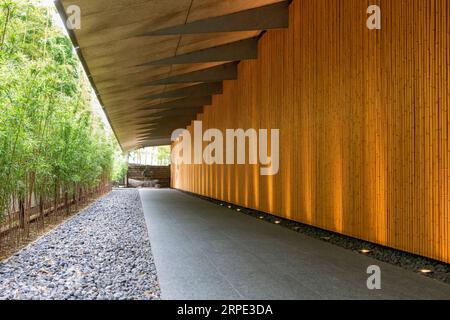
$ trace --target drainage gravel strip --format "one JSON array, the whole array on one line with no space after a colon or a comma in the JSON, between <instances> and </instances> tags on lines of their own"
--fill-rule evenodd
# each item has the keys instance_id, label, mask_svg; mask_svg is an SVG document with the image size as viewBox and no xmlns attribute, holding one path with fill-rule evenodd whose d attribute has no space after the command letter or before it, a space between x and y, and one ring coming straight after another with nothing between
<instances>
[{"instance_id":1,"label":"drainage gravel strip","mask_svg":"<svg viewBox=\"0 0 450 320\"><path fill-rule=\"evenodd\" d=\"M115 190L83 211L7 260L0 263L0 300L9 299L81 299L144 300L159 299L160 291L147 230L144 218L138 190Z\"/></svg>"}]
</instances>

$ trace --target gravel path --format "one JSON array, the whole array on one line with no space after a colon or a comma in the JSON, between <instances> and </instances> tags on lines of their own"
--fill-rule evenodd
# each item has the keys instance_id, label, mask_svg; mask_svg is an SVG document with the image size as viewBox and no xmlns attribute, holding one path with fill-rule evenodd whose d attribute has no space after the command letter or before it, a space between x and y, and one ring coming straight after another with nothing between
<instances>
[{"instance_id":1,"label":"gravel path","mask_svg":"<svg viewBox=\"0 0 450 320\"><path fill-rule=\"evenodd\" d=\"M108 195L24 249L14 256L0 264L0 299L137 299L141 300L159 299L160 291L138 190L116 190Z\"/></svg>"},{"instance_id":2,"label":"gravel path","mask_svg":"<svg viewBox=\"0 0 450 320\"><path fill-rule=\"evenodd\" d=\"M355 252L391 264L396 265L410 271L450 284L450 264L438 261L424 257L375 244L362 240L325 230L312 226L279 217L266 213L247 208L237 206L233 204L184 191L188 195L208 201L234 210L238 210L242 213L272 223L276 223L279 225L300 233L313 237ZM418 271L422 269L431 269L433 272L426 274L422 274ZM361 253L362 248L371 250L369 253Z\"/></svg>"}]
</instances>

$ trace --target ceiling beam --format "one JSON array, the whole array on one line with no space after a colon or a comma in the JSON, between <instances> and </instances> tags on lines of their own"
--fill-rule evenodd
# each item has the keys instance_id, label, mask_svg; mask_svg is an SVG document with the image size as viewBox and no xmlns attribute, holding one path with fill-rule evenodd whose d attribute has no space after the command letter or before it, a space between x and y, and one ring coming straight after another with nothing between
<instances>
[{"instance_id":1,"label":"ceiling beam","mask_svg":"<svg viewBox=\"0 0 450 320\"><path fill-rule=\"evenodd\" d=\"M136 112L136 110L132 110L117 112L113 114L113 118L117 119L117 120L134 118L146 116L157 115L171 114L176 115L183 115L188 114L194 112L203 112L203 106L194 106L192 107L175 108L156 110L151 109L149 110L145 110L141 112ZM151 112L144 112L149 111Z\"/></svg>"},{"instance_id":2,"label":"ceiling beam","mask_svg":"<svg viewBox=\"0 0 450 320\"><path fill-rule=\"evenodd\" d=\"M174 125L173 128L162 128L155 130L153 130L147 134L137 136L137 135L134 137L139 138L144 138L151 139L152 137L159 136L165 137L169 139L170 139L173 134L174 131L179 128L186 128L189 124L190 126L190 121L186 121L183 123L181 123L177 125Z\"/></svg>"},{"instance_id":3,"label":"ceiling beam","mask_svg":"<svg viewBox=\"0 0 450 320\"><path fill-rule=\"evenodd\" d=\"M209 62L232 61L257 59L258 51L258 38L255 37L247 39L212 47L200 50L163 59L150 62L142 65L163 65L184 64L188 64Z\"/></svg>"},{"instance_id":4,"label":"ceiling beam","mask_svg":"<svg viewBox=\"0 0 450 320\"><path fill-rule=\"evenodd\" d=\"M202 97L184 98L158 104L154 104L145 106L138 108L132 108L124 110L116 109L118 110L110 110L108 111L111 118L120 120L125 119L132 117L138 117L155 114L155 113L171 111L173 110L182 113L184 109L188 112L194 109L202 109L206 105L210 105L212 102L212 98L213 97L209 96Z\"/></svg>"},{"instance_id":5,"label":"ceiling beam","mask_svg":"<svg viewBox=\"0 0 450 320\"><path fill-rule=\"evenodd\" d=\"M153 131L145 137L150 138L153 136L157 136L156 135L160 136L164 136L170 139L174 131L179 128L186 128L192 122L188 121L186 121L182 123L177 124L179 125L174 125L173 128L161 128ZM142 136L140 137L144 137L146 136Z\"/></svg>"},{"instance_id":6,"label":"ceiling beam","mask_svg":"<svg viewBox=\"0 0 450 320\"><path fill-rule=\"evenodd\" d=\"M217 82L225 80L237 80L237 65L236 61L231 63L228 63L217 66L177 75L166 78L153 81L146 84L146 86L153 86L171 84L183 83L204 82L210 83L213 82Z\"/></svg>"},{"instance_id":7,"label":"ceiling beam","mask_svg":"<svg viewBox=\"0 0 450 320\"><path fill-rule=\"evenodd\" d=\"M195 115L194 118L191 116L185 116L181 117L177 116L161 116L163 117L158 117L158 121L156 124L149 121L142 122L140 123L136 123L134 126L134 130L147 129L151 126L155 128L162 127L160 126L167 128L170 122L171 123L175 123L187 121L191 121L195 120Z\"/></svg>"},{"instance_id":8,"label":"ceiling beam","mask_svg":"<svg viewBox=\"0 0 450 320\"><path fill-rule=\"evenodd\" d=\"M284 28L288 28L289 18L289 13L288 9L291 1L282 2L260 7L222 16L214 17L185 24L144 33L143 36L179 35L184 34L211 33L260 30L264 30Z\"/></svg>"},{"instance_id":9,"label":"ceiling beam","mask_svg":"<svg viewBox=\"0 0 450 320\"><path fill-rule=\"evenodd\" d=\"M157 135L161 136L165 136L170 138L175 130L180 129L184 129L191 124L192 120L190 119L185 119L181 120L168 122L165 126L153 127L148 129L144 131L135 132L135 136L145 136L149 137Z\"/></svg>"},{"instance_id":10,"label":"ceiling beam","mask_svg":"<svg viewBox=\"0 0 450 320\"><path fill-rule=\"evenodd\" d=\"M129 116L113 118L119 121L124 124L130 124L130 125L143 120L148 119L165 116L179 116L179 117L188 115L194 118L197 113L203 112L203 107L191 107L193 108L170 109L166 111L142 114L133 114Z\"/></svg>"},{"instance_id":11,"label":"ceiling beam","mask_svg":"<svg viewBox=\"0 0 450 320\"><path fill-rule=\"evenodd\" d=\"M137 123L133 126L137 129L146 129L150 127L148 126L159 127L167 127L167 124L177 122L175 123L182 122L183 122L187 120L191 121L195 120L195 115L193 118L190 114L189 116L185 116L181 117L177 116L168 116L154 117L157 118L157 122L146 121L139 123Z\"/></svg>"},{"instance_id":12,"label":"ceiling beam","mask_svg":"<svg viewBox=\"0 0 450 320\"><path fill-rule=\"evenodd\" d=\"M175 109L154 113L151 115L158 116L179 116L190 115L199 113L203 112L203 107L192 107L194 108L189 108Z\"/></svg>"},{"instance_id":13,"label":"ceiling beam","mask_svg":"<svg viewBox=\"0 0 450 320\"><path fill-rule=\"evenodd\" d=\"M149 129L140 130L136 131L136 136L147 135L151 133L152 130L153 132L153 129L151 128Z\"/></svg>"},{"instance_id":14,"label":"ceiling beam","mask_svg":"<svg viewBox=\"0 0 450 320\"><path fill-rule=\"evenodd\" d=\"M191 97L179 99L172 101L164 103L145 106L134 109L137 111L141 111L157 109L170 109L177 108L198 107L202 107L206 105L212 105L212 96L204 96L202 97Z\"/></svg>"},{"instance_id":15,"label":"ceiling beam","mask_svg":"<svg viewBox=\"0 0 450 320\"><path fill-rule=\"evenodd\" d=\"M160 137L153 137L152 139L140 142L140 144L134 146L135 150L137 148L150 147L154 146L171 145L172 142L170 138Z\"/></svg>"}]
</instances>

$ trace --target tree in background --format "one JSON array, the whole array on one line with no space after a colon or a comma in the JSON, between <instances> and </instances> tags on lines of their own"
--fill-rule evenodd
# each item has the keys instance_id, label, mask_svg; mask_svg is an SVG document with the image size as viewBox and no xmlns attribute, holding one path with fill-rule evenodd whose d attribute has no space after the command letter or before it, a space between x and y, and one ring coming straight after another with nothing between
<instances>
[{"instance_id":1,"label":"tree in background","mask_svg":"<svg viewBox=\"0 0 450 320\"><path fill-rule=\"evenodd\" d=\"M150 147L138 149L130 152L130 163L145 165L162 166L166 166L170 165L171 161L170 153L171 151L170 146L158 146L156 147Z\"/></svg>"},{"instance_id":2,"label":"tree in background","mask_svg":"<svg viewBox=\"0 0 450 320\"><path fill-rule=\"evenodd\" d=\"M127 155L122 152L116 140L115 141L115 146L114 148L115 152L114 157L115 157L113 170L112 179L115 182L119 182L127 175L128 169L128 159Z\"/></svg>"},{"instance_id":3,"label":"tree in background","mask_svg":"<svg viewBox=\"0 0 450 320\"><path fill-rule=\"evenodd\" d=\"M171 147L169 146L160 146L162 147L158 147L158 161L159 165L169 165L171 161Z\"/></svg>"},{"instance_id":4,"label":"tree in background","mask_svg":"<svg viewBox=\"0 0 450 320\"><path fill-rule=\"evenodd\" d=\"M119 145L108 136L100 120L91 113L91 90L78 59L74 53L70 40L52 22L53 8L37 6L30 0L0 0L0 219L14 203L18 202L30 208L33 194L37 199L55 199L60 196L60 189L70 196L82 188L92 188L104 180L110 180L113 174L118 175L123 171L115 172L114 160Z\"/></svg>"}]
</instances>

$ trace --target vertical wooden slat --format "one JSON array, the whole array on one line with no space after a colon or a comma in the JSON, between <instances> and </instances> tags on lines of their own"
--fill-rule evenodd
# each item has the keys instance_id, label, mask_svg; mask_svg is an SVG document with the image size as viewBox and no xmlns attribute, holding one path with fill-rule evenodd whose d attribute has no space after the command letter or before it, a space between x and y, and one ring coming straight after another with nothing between
<instances>
[{"instance_id":1,"label":"vertical wooden slat","mask_svg":"<svg viewBox=\"0 0 450 320\"><path fill-rule=\"evenodd\" d=\"M450 151L449 132L450 116L448 111L450 100L450 3L446 0L294 0L290 9L290 25L288 29L268 31L260 40L258 60L241 62L238 67L238 81L224 81L224 95L213 97L212 105L205 108L203 119L205 128L232 129L281 129L281 163L279 175L272 177L260 177L258 165L244 165L180 166L179 177L172 180L175 187L252 208L388 246L444 261L450 262L450 216L449 207ZM366 9L369 4L379 4L382 10L382 30L366 30Z\"/></svg>"}]
</instances>

